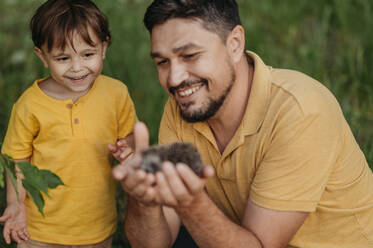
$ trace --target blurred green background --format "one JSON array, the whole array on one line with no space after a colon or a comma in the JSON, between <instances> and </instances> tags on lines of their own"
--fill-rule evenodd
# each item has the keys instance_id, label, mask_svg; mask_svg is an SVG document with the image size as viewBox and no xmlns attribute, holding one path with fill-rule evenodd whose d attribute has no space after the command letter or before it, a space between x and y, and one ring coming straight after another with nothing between
<instances>
[{"instance_id":1,"label":"blurred green background","mask_svg":"<svg viewBox=\"0 0 373 248\"><path fill-rule=\"evenodd\" d=\"M265 62L273 67L295 69L310 75L321 82L333 92L339 101L348 122L370 165L373 165L373 34L373 0L316 0L312 1L302 0L264 0L260 1L246 0L238 0L241 16L246 32L246 47L260 55ZM114 77L126 83L135 104L139 118L147 124L150 130L152 144L157 143L157 130L167 95L159 85L154 64L150 58L150 43L149 36L142 23L143 14L150 0L96 0L95 2L108 17L114 42L109 48L105 61L104 74ZM24 90L36 79L46 75L46 71L33 52L33 47L28 28L28 22L36 8L44 1L38 0L0 0L0 140L3 140L12 105ZM125 205L123 192L118 191L119 225L114 241L113 247L129 247L123 234L122 224ZM0 189L0 213L4 210L5 200L4 189ZM1 236L0 247L7 247L4 242Z\"/></svg>"}]
</instances>

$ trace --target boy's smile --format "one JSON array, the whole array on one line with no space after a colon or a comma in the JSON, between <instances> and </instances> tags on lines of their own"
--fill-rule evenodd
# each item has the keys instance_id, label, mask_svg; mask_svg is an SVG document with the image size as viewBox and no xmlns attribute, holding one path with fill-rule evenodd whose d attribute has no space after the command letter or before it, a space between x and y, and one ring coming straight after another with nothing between
<instances>
[{"instance_id":1,"label":"boy's smile","mask_svg":"<svg viewBox=\"0 0 373 248\"><path fill-rule=\"evenodd\" d=\"M39 84L40 88L48 95L54 98L63 100L68 99L73 99L75 102L79 97L83 96L88 92L96 78L101 74L107 45L105 42L101 42L91 30L89 30L89 34L95 46L88 45L77 33L73 39L73 44L68 43L64 49L54 47L49 52L45 43L41 49L35 47L35 52L44 64L44 66L50 70L50 77Z\"/></svg>"}]
</instances>

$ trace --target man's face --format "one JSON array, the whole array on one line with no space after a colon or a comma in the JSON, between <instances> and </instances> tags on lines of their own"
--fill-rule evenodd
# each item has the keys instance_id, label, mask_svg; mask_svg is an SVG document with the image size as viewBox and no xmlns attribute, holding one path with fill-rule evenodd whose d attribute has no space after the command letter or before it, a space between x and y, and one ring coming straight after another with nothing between
<instances>
[{"instance_id":1,"label":"man's face","mask_svg":"<svg viewBox=\"0 0 373 248\"><path fill-rule=\"evenodd\" d=\"M217 34L209 31L202 27L200 21L176 18L169 20L163 24L157 25L153 28L151 37L152 43L152 50L151 54L157 65L159 79L161 84L176 101L180 107L182 117L187 121L191 122L204 121L215 115L223 104L226 97L229 93L235 80L235 75L232 62L229 56L225 45Z\"/></svg>"}]
</instances>

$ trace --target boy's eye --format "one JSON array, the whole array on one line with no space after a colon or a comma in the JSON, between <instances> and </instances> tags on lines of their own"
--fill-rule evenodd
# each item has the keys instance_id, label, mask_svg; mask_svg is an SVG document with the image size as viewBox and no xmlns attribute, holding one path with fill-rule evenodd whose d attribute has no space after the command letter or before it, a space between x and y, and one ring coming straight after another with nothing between
<instances>
[{"instance_id":1,"label":"boy's eye","mask_svg":"<svg viewBox=\"0 0 373 248\"><path fill-rule=\"evenodd\" d=\"M56 58L57 60L58 61L62 61L60 62L66 61L70 58L68 57L60 57Z\"/></svg>"},{"instance_id":2,"label":"boy's eye","mask_svg":"<svg viewBox=\"0 0 373 248\"><path fill-rule=\"evenodd\" d=\"M86 53L85 52L84 57L90 57L94 55L94 53Z\"/></svg>"}]
</instances>

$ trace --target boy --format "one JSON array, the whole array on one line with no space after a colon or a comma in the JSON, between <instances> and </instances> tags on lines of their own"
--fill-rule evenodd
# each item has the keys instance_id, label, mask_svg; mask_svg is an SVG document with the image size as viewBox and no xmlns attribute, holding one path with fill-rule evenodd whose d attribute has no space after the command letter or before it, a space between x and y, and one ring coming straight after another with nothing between
<instances>
[{"instance_id":1,"label":"boy","mask_svg":"<svg viewBox=\"0 0 373 248\"><path fill-rule=\"evenodd\" d=\"M60 176L65 185L50 192L51 198L46 201L44 209L45 219L40 215L20 184L20 193L17 198L13 187L8 187L7 200L8 205L0 221L5 221L4 234L7 244L12 239L19 243L17 247L63 247L67 245L83 247L111 247L111 237L116 228L115 184L111 176L111 160L110 151L119 161L123 143L129 142L134 124L137 119L134 107L125 85L117 80L101 75L106 49L110 43L111 37L106 18L91 0L49 0L38 8L30 23L35 52L45 66L50 72L50 76L35 81L33 85L24 92L13 107L9 125L2 149L2 153L10 155L15 159L29 161L42 169L48 169Z\"/></svg>"}]
</instances>

